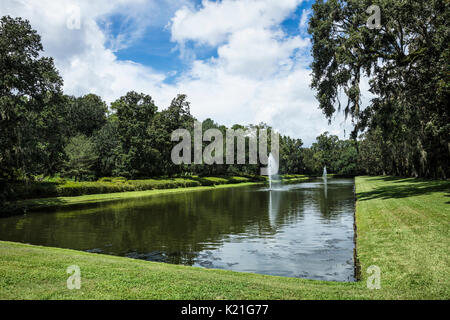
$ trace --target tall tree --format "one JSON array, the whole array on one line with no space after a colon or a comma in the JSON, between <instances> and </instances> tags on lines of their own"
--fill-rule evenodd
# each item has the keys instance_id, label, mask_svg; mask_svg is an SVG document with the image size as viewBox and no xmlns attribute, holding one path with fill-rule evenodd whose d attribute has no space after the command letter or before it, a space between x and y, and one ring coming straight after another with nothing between
<instances>
[{"instance_id":1,"label":"tall tree","mask_svg":"<svg viewBox=\"0 0 450 320\"><path fill-rule=\"evenodd\" d=\"M45 160L57 161L63 150L48 150L57 146L61 149L63 144L50 144L46 138L58 136L58 129L55 114L52 110L58 105L61 94L62 80L55 68L52 59L39 56L43 50L40 37L27 20L5 16L0 19L0 179L14 179L27 177L36 170L36 166L41 165L42 156ZM53 164L46 164L44 168L51 171Z\"/></svg>"},{"instance_id":2,"label":"tall tree","mask_svg":"<svg viewBox=\"0 0 450 320\"><path fill-rule=\"evenodd\" d=\"M168 108L158 113L153 120L151 125L148 129L148 133L152 138L151 144L153 148L159 151L158 158L159 169L160 169L159 173L170 175L182 172L182 167L172 164L171 155L172 148L178 143L170 141L172 132L178 129L185 129L191 131L191 137L193 138L194 119L190 113L190 104L187 100L187 95L181 94L174 98ZM187 170L186 166L183 170Z\"/></svg>"},{"instance_id":3,"label":"tall tree","mask_svg":"<svg viewBox=\"0 0 450 320\"><path fill-rule=\"evenodd\" d=\"M88 136L92 136L93 133L101 128L106 123L108 110L106 103L98 96L94 94L89 94L78 98L71 96L67 97L66 114L65 118L67 122L67 128L69 136L73 136L81 134Z\"/></svg>"},{"instance_id":4,"label":"tall tree","mask_svg":"<svg viewBox=\"0 0 450 320\"><path fill-rule=\"evenodd\" d=\"M111 115L104 126L94 134L93 139L95 146L96 151L98 154L98 161L96 165L96 173L98 177L108 177L112 176L114 171L116 168L117 163L121 150L120 143L121 145L120 138L118 132L118 123L116 115Z\"/></svg>"},{"instance_id":5,"label":"tall tree","mask_svg":"<svg viewBox=\"0 0 450 320\"><path fill-rule=\"evenodd\" d=\"M304 172L304 167L302 149L303 143L301 139L294 139L287 136L283 136L280 140L280 173L293 174L300 174Z\"/></svg>"},{"instance_id":6,"label":"tall tree","mask_svg":"<svg viewBox=\"0 0 450 320\"><path fill-rule=\"evenodd\" d=\"M96 152L95 143L89 138L82 134L71 138L68 144L65 148L67 159L64 166L64 175L75 178L77 180L81 180L92 179L95 177L94 172L94 167L97 161L98 155Z\"/></svg>"},{"instance_id":7,"label":"tall tree","mask_svg":"<svg viewBox=\"0 0 450 320\"><path fill-rule=\"evenodd\" d=\"M355 123L353 138L357 136L358 131L379 128L383 139L379 142L391 147L391 157L382 159L386 168L392 167L391 174L448 177L450 173L450 117L447 105L449 98L449 85L450 31L448 23L450 16L450 3L444 0L412 1L379 0L375 8L371 0L330 0L326 1L318 0L313 6L313 14L308 31L312 34L313 72L312 87L316 89L320 107L329 119L341 109L338 93L343 92L348 100L343 112L352 117ZM369 90L376 96L367 107L361 104L361 83L363 77L369 78ZM381 20L379 25L374 26L370 21L379 9ZM386 162L393 160L392 165Z\"/></svg>"},{"instance_id":8,"label":"tall tree","mask_svg":"<svg viewBox=\"0 0 450 320\"><path fill-rule=\"evenodd\" d=\"M115 175L122 175L128 177L143 177L151 175L155 173L155 161L157 158L157 150L152 148L152 138L149 133L148 130L157 111L157 108L153 100L149 95L141 94L134 92L128 92L126 95L120 98L112 104L112 108L116 113L118 125L118 131L120 142L120 156L118 160L118 165L115 170Z\"/></svg>"}]
</instances>

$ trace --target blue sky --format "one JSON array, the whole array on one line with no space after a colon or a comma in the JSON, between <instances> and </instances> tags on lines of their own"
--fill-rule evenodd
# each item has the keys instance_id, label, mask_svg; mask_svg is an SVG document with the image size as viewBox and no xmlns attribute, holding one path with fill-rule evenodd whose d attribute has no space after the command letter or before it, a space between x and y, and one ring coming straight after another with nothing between
<instances>
[{"instance_id":1,"label":"blue sky","mask_svg":"<svg viewBox=\"0 0 450 320\"><path fill-rule=\"evenodd\" d=\"M176 44L171 39L171 32L167 25L159 25L146 27L145 33L135 40L128 47L114 51L119 60L128 61L133 61L152 68L157 71L166 73L175 72L180 75L189 68L190 61L182 58L178 50L176 50ZM305 37L310 37L305 30L302 33L299 28L300 20L302 16L303 10L311 9L312 1L304 1L293 10L291 14L283 20L280 26L287 36L296 36L301 35ZM126 15L118 14L115 14L99 19L98 23L104 32L108 32L112 38L117 38L125 30L129 29L132 24ZM210 59L211 57L218 58L217 47L206 45L199 45L189 40L187 46L194 52L197 59L202 60ZM202 8L202 0L193 1L193 7ZM173 83L177 77L169 75L165 81L168 83ZM114 50L110 42L107 46ZM213 2L221 2L219 1L210 1Z\"/></svg>"}]
</instances>

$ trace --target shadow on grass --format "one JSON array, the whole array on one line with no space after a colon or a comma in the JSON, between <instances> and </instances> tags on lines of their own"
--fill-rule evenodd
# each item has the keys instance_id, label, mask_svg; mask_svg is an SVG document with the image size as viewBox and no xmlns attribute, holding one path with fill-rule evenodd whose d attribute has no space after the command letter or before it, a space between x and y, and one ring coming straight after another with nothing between
<instances>
[{"instance_id":1,"label":"shadow on grass","mask_svg":"<svg viewBox=\"0 0 450 320\"><path fill-rule=\"evenodd\" d=\"M411 178L383 177L371 177L367 180L374 181L378 181L389 182L389 184L376 187L374 190L363 192L359 192L357 196L359 201L379 199L404 198L414 196L424 195L439 192L447 192L446 197L450 197L450 181L430 180ZM450 204L450 201L445 203Z\"/></svg>"}]
</instances>

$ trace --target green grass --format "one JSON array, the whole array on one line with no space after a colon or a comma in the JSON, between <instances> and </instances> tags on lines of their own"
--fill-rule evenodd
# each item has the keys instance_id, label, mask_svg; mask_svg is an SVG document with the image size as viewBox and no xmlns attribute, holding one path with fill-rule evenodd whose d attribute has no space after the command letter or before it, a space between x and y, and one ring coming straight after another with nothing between
<instances>
[{"instance_id":1,"label":"green grass","mask_svg":"<svg viewBox=\"0 0 450 320\"><path fill-rule=\"evenodd\" d=\"M450 299L449 266L449 205L450 201L449 182L379 177L356 177L356 189L358 199L356 209L358 255L361 266L361 281L354 283L339 283L259 275L220 270L213 270L157 263L55 248L50 248L0 241L0 299L446 299ZM67 290L66 285L66 268L73 263L81 267L82 285L81 290ZM381 268L381 290L370 290L366 288L367 268L375 264Z\"/></svg>"},{"instance_id":2,"label":"green grass","mask_svg":"<svg viewBox=\"0 0 450 320\"><path fill-rule=\"evenodd\" d=\"M364 271L369 265L376 265L381 268L382 276L382 284L388 290L394 290L398 292L399 296L411 298L425 298L450 299L450 283L449 279L450 263L450 181L444 181L413 179L405 179L390 177L357 177L356 182L357 200L357 215L358 255Z\"/></svg>"},{"instance_id":3,"label":"green grass","mask_svg":"<svg viewBox=\"0 0 450 320\"><path fill-rule=\"evenodd\" d=\"M239 183L227 184L221 184L206 186L189 187L169 189L157 189L142 191L137 191L113 193L93 194L78 196L44 198L21 200L14 202L13 207L14 211L5 211L4 214L9 214L10 212L17 213L30 211L41 210L46 208L65 207L79 205L85 205L94 203L109 202L113 201L147 197L155 195L185 192L202 191L220 188L224 188L246 186L260 184L260 182L237 182Z\"/></svg>"}]
</instances>

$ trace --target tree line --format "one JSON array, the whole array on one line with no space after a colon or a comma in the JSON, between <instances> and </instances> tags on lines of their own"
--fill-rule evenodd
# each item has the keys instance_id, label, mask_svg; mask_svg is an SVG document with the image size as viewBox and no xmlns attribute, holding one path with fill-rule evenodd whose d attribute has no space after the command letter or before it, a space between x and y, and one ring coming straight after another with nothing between
<instances>
[{"instance_id":1,"label":"tree line","mask_svg":"<svg viewBox=\"0 0 450 320\"><path fill-rule=\"evenodd\" d=\"M31 27L28 21L18 18L2 17L0 29L1 55L0 65L1 69L0 130L1 139L0 176L3 180L10 181L58 175L79 180L93 180L102 177L117 177L136 178L190 174L215 176L243 174L258 175L262 164L208 165L176 165L172 163L171 152L175 144L171 139L172 131L181 128L192 129L195 119L190 112L190 105L186 96L181 94L174 98L168 108L162 110L156 106L152 97L144 93L130 92L108 105L98 96L93 94L77 97L64 94L62 90L63 81L54 66L52 58L40 57L43 48L39 36ZM341 171L340 165L335 162L339 155L334 149L333 158L326 156L327 150L334 147L338 142L341 149L347 145L352 146L351 142L340 142L336 137L332 137L333 142L323 150L319 147L303 148L303 141L283 135L280 139L280 173L311 173L320 172L320 167L326 164ZM203 131L214 128L225 134L228 128L215 122L210 118L202 122ZM272 130L267 124L244 126L236 124L231 129L261 129ZM346 168L345 173L354 173L350 168ZM248 164L248 147L246 158Z\"/></svg>"},{"instance_id":2,"label":"tree line","mask_svg":"<svg viewBox=\"0 0 450 320\"><path fill-rule=\"evenodd\" d=\"M195 119L190 112L190 104L186 95L181 94L174 98L166 109L158 108L150 95L131 91L108 106L99 96L93 94L77 97L64 94L62 89L63 81L55 67L52 58L42 56L43 49L40 37L27 20L5 16L0 21L0 181L20 181L57 175L78 180L93 180L103 177L123 177L132 179L161 176L198 175L218 176L225 175L258 175L262 164L248 164L248 153L246 164L225 165L221 164L205 165L194 164L174 165L171 159L171 152L176 143L171 141L171 133L178 128L192 129ZM319 136L310 148L303 147L303 140L284 136L280 137L280 173L299 174L321 174L325 165L329 172L344 175L369 174L412 174L413 171L399 171L398 159L406 155L389 149L385 138L386 132L378 127L374 127L358 139L341 140L336 136L325 133ZM202 123L203 132L214 127L225 135L227 127L207 118ZM231 129L271 129L267 124L243 126L236 123ZM441 165L432 172L440 173L449 171ZM447 155L443 153L440 160L437 154L434 159L440 164ZM396 165L388 166L391 157ZM415 170L415 174L424 172Z\"/></svg>"}]
</instances>

